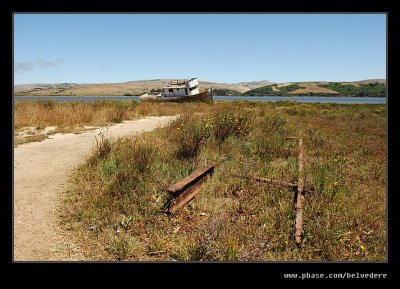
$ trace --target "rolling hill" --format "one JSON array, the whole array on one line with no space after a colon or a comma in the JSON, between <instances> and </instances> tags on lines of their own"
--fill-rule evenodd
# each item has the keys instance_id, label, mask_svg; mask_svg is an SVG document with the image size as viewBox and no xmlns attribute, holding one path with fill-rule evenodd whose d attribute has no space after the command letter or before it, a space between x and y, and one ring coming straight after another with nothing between
<instances>
[{"instance_id":1,"label":"rolling hill","mask_svg":"<svg viewBox=\"0 0 400 289\"><path fill-rule=\"evenodd\" d=\"M156 89L166 85L171 79L156 79L152 80L142 80L118 83L77 84L73 83L53 84L30 84L14 85L14 94L17 96L63 96L102 96L113 95L117 96L126 95L139 95L152 89ZM266 81L246 82L234 84L210 82L208 81L199 81L201 89L207 89L211 88L218 89L227 89L241 93L258 87L267 85L273 83Z\"/></svg>"},{"instance_id":2,"label":"rolling hill","mask_svg":"<svg viewBox=\"0 0 400 289\"><path fill-rule=\"evenodd\" d=\"M328 96L342 96L365 97L382 97L386 96L386 80L361 80L363 81L351 82L299 82L275 84L259 87L245 92L241 95L254 96Z\"/></svg>"},{"instance_id":3,"label":"rolling hill","mask_svg":"<svg viewBox=\"0 0 400 289\"><path fill-rule=\"evenodd\" d=\"M140 95L147 91L165 86L170 79L155 79L151 80L140 80L118 83L91 83L83 84L71 83L49 84L26 84L14 85L14 95L19 96L105 96ZM221 94L232 95L236 94L247 95L312 95L316 94L327 95L341 95L341 91L336 91L329 82L300 82L274 83L266 80L259 81L232 83L220 83L200 80L200 89L207 89L212 88ZM350 88L363 86L372 83L377 83L386 87L386 81L381 79L373 79L371 80L362 80L355 82L340 82L341 85L351 85ZM345 88L341 87L342 91L349 88Z\"/></svg>"}]
</instances>

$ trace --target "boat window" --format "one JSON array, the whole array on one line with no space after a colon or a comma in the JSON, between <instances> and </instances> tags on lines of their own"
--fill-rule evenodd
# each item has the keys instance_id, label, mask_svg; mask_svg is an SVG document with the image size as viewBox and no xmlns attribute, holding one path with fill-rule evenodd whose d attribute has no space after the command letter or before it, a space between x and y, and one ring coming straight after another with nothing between
<instances>
[{"instance_id":1,"label":"boat window","mask_svg":"<svg viewBox=\"0 0 400 289\"><path fill-rule=\"evenodd\" d=\"M198 88L198 85L195 86L190 88L190 92L191 91L195 89Z\"/></svg>"},{"instance_id":2,"label":"boat window","mask_svg":"<svg viewBox=\"0 0 400 289\"><path fill-rule=\"evenodd\" d=\"M169 89L169 92L173 92L173 89Z\"/></svg>"}]
</instances>

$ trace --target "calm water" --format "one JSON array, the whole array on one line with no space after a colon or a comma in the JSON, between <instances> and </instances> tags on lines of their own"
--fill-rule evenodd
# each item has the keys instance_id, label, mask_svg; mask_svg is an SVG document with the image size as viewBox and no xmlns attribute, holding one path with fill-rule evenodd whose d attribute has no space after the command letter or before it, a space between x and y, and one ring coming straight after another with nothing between
<instances>
[{"instance_id":1,"label":"calm water","mask_svg":"<svg viewBox=\"0 0 400 289\"><path fill-rule=\"evenodd\" d=\"M358 104L386 104L386 98L352 97L320 97L316 96L312 97L302 97L298 96L290 97L283 97L277 96L265 97L247 96L249 97L237 96L214 96L214 100L219 101L238 101L242 100L255 101L280 101L291 100L300 102L313 103L329 103ZM132 99L139 102L139 96L88 96L84 97L70 96L44 97L33 97L15 96L13 100L20 101L31 101L46 100L50 99L56 101L64 102L79 101L92 102L98 100L104 99L113 100L128 100Z\"/></svg>"},{"instance_id":2,"label":"calm water","mask_svg":"<svg viewBox=\"0 0 400 289\"><path fill-rule=\"evenodd\" d=\"M320 97L316 96L312 97L304 97L300 96L286 97L276 96L266 97L246 96L248 97L238 96L214 96L214 100L223 100L227 101L236 100L262 101L284 101L291 100L299 102L314 103L320 102L323 103L340 103L349 104L353 103L364 104L386 104L386 98L381 98L359 97Z\"/></svg>"}]
</instances>

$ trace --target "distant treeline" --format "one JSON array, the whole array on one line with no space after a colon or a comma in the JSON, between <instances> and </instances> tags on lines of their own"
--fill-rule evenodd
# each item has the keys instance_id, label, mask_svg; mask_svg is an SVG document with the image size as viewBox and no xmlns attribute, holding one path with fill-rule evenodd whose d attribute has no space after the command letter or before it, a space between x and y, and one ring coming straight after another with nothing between
<instances>
[{"instance_id":1,"label":"distant treeline","mask_svg":"<svg viewBox=\"0 0 400 289\"><path fill-rule=\"evenodd\" d=\"M359 84L359 86L355 86L351 84L343 84L335 82L331 82L324 85L318 85L321 87L327 88L333 90L337 92L341 95L347 96L364 97L386 97L386 84L376 82L372 83L364 84Z\"/></svg>"},{"instance_id":2,"label":"distant treeline","mask_svg":"<svg viewBox=\"0 0 400 289\"><path fill-rule=\"evenodd\" d=\"M239 91L228 89L214 89L212 90L213 94L214 95L223 96L227 96L231 95L233 96L237 96L239 95L240 97L241 93Z\"/></svg>"},{"instance_id":3,"label":"distant treeline","mask_svg":"<svg viewBox=\"0 0 400 289\"><path fill-rule=\"evenodd\" d=\"M301 88L305 88L298 84L293 84L281 87L277 87L277 84L274 84L250 90L240 94L235 95L250 96L292 96L296 95L303 96L340 96L363 97L386 97L386 84L377 82L365 84L359 84L358 86L350 84L343 84L335 82L331 82L327 84L319 84L318 87L326 88L336 92L329 93L325 92L305 92L293 94L289 93Z\"/></svg>"},{"instance_id":4,"label":"distant treeline","mask_svg":"<svg viewBox=\"0 0 400 289\"><path fill-rule=\"evenodd\" d=\"M277 88L277 84L273 84L271 85L270 85L253 89L242 94L244 96L282 96L291 95L288 93L296 90L302 88L304 88L297 84L293 84L286 86Z\"/></svg>"}]
</instances>

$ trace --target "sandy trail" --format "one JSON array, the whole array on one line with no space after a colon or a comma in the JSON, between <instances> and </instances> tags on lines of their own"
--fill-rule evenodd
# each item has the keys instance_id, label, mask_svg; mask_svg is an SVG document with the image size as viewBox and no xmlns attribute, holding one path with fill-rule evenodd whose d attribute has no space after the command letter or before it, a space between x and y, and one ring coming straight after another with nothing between
<instances>
[{"instance_id":1,"label":"sandy trail","mask_svg":"<svg viewBox=\"0 0 400 289\"><path fill-rule=\"evenodd\" d=\"M57 225L58 219L58 209L61 203L62 193L67 184L69 175L74 168L81 163L90 152L95 144L95 137L101 132L113 138L149 131L166 124L175 117L166 116L162 117L152 117L126 122L105 128L98 129L78 134L56 134L41 142L27 143L14 148L14 261L60 261L81 260L85 259L80 250L68 237L67 232L63 232Z\"/></svg>"}]
</instances>

